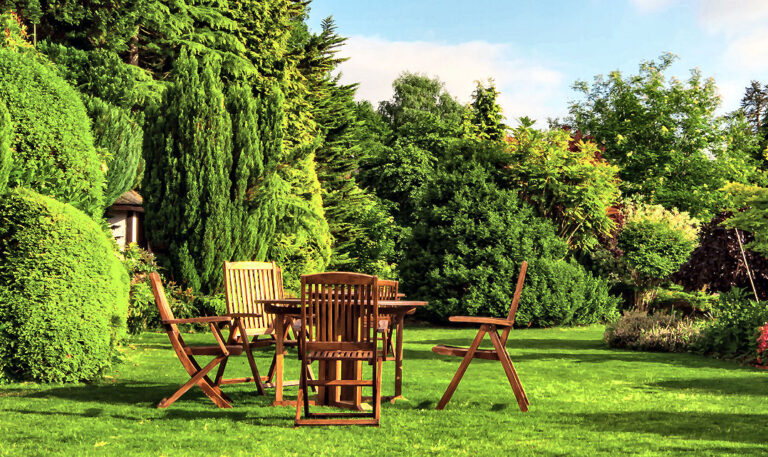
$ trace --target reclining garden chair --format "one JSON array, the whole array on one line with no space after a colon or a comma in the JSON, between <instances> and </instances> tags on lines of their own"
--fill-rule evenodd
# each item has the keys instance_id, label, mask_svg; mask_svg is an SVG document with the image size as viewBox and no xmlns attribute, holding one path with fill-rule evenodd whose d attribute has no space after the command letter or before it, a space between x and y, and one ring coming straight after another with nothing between
<instances>
[{"instance_id":1,"label":"reclining garden chair","mask_svg":"<svg viewBox=\"0 0 768 457\"><path fill-rule=\"evenodd\" d=\"M439 345L433 347L432 351L440 355L459 356L463 357L461 364L443 396L435 409L441 410L447 405L472 359L497 360L501 362L520 408L524 412L528 411L529 402L505 346L509 333L513 326L527 269L527 262L523 261L521 267L516 288L507 318L478 317L472 316L451 316L448 321L459 323L480 324L480 329L469 348ZM477 349L487 332L495 349ZM498 333L499 328L503 329L500 337Z\"/></svg>"},{"instance_id":2,"label":"reclining garden chair","mask_svg":"<svg viewBox=\"0 0 768 457\"><path fill-rule=\"evenodd\" d=\"M215 367L226 362L229 356L246 353L254 378L258 380L258 372L247 341L236 343L234 339L235 328L243 329L242 316L219 316L182 319L175 319L169 306L160 277L155 271L149 274L155 300L161 319L177 357L190 376L190 380L185 383L171 396L163 399L158 405L159 408L165 408L172 404L193 386L198 385L205 394L218 406L222 408L232 408L231 399L220 390L221 380L219 376L215 382L208 377L208 373ZM186 344L177 327L178 324L192 324L208 324L215 340L216 345L192 346ZM196 361L195 356L214 356L213 360L203 367ZM225 340L217 324L225 324L229 326L229 338Z\"/></svg>"}]
</instances>

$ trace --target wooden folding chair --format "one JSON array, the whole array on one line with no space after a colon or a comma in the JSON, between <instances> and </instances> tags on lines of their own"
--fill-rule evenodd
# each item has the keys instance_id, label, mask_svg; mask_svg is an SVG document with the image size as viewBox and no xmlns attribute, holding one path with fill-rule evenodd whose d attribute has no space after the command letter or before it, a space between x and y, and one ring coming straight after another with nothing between
<instances>
[{"instance_id":1,"label":"wooden folding chair","mask_svg":"<svg viewBox=\"0 0 768 457\"><path fill-rule=\"evenodd\" d=\"M498 360L502 364L521 411L526 412L530 404L510 358L506 350L505 346L509 333L513 326L527 269L527 262L523 261L519 274L516 288L507 318L476 317L470 316L453 316L449 318L450 322L480 324L480 328L470 347L465 348L442 345L433 346L432 351L440 355L461 356L463 359L456 373L437 406L438 411L443 409L450 400L472 359ZM478 348L486 333L490 336L495 349L482 350ZM498 333L499 328L503 329L500 337Z\"/></svg>"},{"instance_id":2,"label":"wooden folding chair","mask_svg":"<svg viewBox=\"0 0 768 457\"><path fill-rule=\"evenodd\" d=\"M264 312L263 305L259 300L284 298L284 294L281 269L273 262L240 261L242 262L224 262L224 276L226 300L228 313L254 313L260 317L247 318L243 319L244 332L237 331L235 337L237 341L241 341L244 335L252 348L273 347L276 342L274 332L274 315ZM258 384L263 386L263 382L271 383L276 367L276 355L274 355L267 376L260 379ZM223 379L222 383L246 382L250 378L234 378L232 379ZM217 377L222 375L226 365L225 361L220 367ZM294 341L284 341L285 345L298 344ZM285 325L286 333L291 326Z\"/></svg>"},{"instance_id":3,"label":"wooden folding chair","mask_svg":"<svg viewBox=\"0 0 768 457\"><path fill-rule=\"evenodd\" d=\"M158 405L159 408L165 408L172 404L193 386L197 385L216 405L222 408L232 408L231 399L221 391L219 380L215 382L208 377L208 373L216 366L226 362L229 356L246 353L254 378L258 378L258 372L247 342L235 343L234 338L235 328L243 328L240 316L220 316L183 319L175 319L169 306L160 277L155 271L149 275L154 296L160 315L162 323L166 330L173 348L179 360L190 376L190 380L185 383L171 396L163 399ZM189 323L208 324L216 341L217 345L195 346L186 345L176 325ZM214 356L213 360L203 367L195 360L195 356ZM226 323L229 327L229 337L225 340L217 324Z\"/></svg>"},{"instance_id":4,"label":"wooden folding chair","mask_svg":"<svg viewBox=\"0 0 768 457\"><path fill-rule=\"evenodd\" d=\"M378 277L354 273L335 272L301 276L301 327L299 351L301 358L300 386L296 412L295 425L379 425L381 400L380 383L381 364L382 358L378 349L378 333L375 325L378 321ZM309 386L320 386L317 403L324 405L336 405L337 388L355 388L362 386L372 387L373 412L333 413L318 413L310 411L310 401L305 397ZM339 362L357 363L367 361L372 367L372 380L364 380L355 375L353 379L336 379L335 367ZM318 381L308 379L309 367L314 360L326 365L326 370L321 369ZM301 417L302 405L305 417Z\"/></svg>"}]
</instances>

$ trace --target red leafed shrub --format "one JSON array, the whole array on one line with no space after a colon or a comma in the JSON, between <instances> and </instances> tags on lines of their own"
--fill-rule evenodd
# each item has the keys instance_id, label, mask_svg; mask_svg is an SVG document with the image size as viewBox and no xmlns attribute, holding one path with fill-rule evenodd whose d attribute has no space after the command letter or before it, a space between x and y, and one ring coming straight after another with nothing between
<instances>
[{"instance_id":1,"label":"red leafed shrub","mask_svg":"<svg viewBox=\"0 0 768 457\"><path fill-rule=\"evenodd\" d=\"M693 252L690 258L672 278L674 282L681 284L687 290L700 290L705 289L712 292L725 292L734 287L751 290L750 282L740 249L735 230L723 227L719 224L731 214L724 212L719 214L708 223L702 226L700 232L700 244ZM753 273L758 296L762 300L768 299L768 259L747 249L745 253L749 267ZM750 234L742 232L743 243L747 243L753 239Z\"/></svg>"}]
</instances>

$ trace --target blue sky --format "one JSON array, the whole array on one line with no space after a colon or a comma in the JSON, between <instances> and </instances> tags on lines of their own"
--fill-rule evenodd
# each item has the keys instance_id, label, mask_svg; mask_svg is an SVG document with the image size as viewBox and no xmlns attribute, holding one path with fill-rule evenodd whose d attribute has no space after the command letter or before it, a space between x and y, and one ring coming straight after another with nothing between
<instances>
[{"instance_id":1,"label":"blue sky","mask_svg":"<svg viewBox=\"0 0 768 457\"><path fill-rule=\"evenodd\" d=\"M655 58L667 51L677 54L680 58L670 72L673 77L688 78L690 68L698 67L706 77L715 77L723 99L723 112L737 108L745 86L753 79L768 83L768 0L586 0L582 1L422 0L312 0L309 24L317 32L321 20L330 15L334 17L340 34L350 38L342 53L351 59L341 66L343 82L360 82L358 97L376 102L391 97L391 82L402 71L411 71L439 77L450 92L462 102L468 102L476 80L494 79L501 93L500 102L509 121L526 114L539 120L566 115L569 101L578 96L569 88L576 79L591 81L594 76L618 69L626 73L635 73L641 61Z\"/></svg>"}]
</instances>

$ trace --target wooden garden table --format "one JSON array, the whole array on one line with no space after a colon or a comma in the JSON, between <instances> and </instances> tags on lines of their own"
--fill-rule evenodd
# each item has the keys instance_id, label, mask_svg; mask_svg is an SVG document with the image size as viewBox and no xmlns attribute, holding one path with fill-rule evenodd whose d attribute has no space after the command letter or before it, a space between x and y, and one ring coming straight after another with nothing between
<instances>
[{"instance_id":1,"label":"wooden garden table","mask_svg":"<svg viewBox=\"0 0 768 457\"><path fill-rule=\"evenodd\" d=\"M284 298L281 299L260 300L264 305L265 312L275 314L274 324L275 328L274 334L276 339L275 382L275 399L271 406L295 406L295 401L283 400L283 366L285 325L293 318L298 318L301 313L301 298ZM425 301L403 300L379 300L379 315L386 315L391 317L391 325L395 325L396 340L395 345L395 396L382 396L383 400L392 402L402 397L403 324L405 315L419 307L425 306L429 303ZM323 405L351 407L355 409L362 409L361 389L357 387L344 387L339 390L332 388L318 392L316 404ZM346 379L358 378L362 376L360 363L350 362L343 362L341 369ZM337 377L335 365L325 366L321 364L318 376L333 379Z\"/></svg>"}]
</instances>

